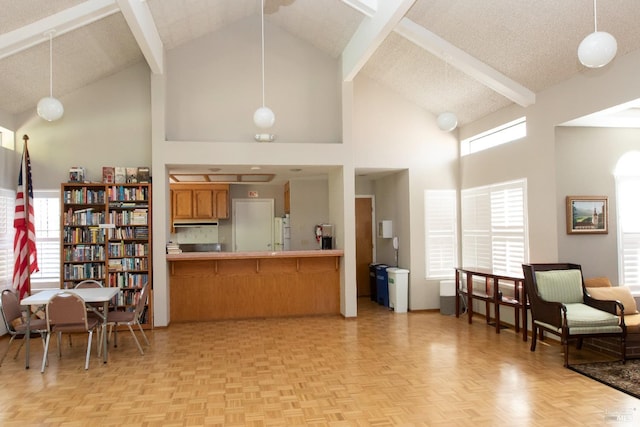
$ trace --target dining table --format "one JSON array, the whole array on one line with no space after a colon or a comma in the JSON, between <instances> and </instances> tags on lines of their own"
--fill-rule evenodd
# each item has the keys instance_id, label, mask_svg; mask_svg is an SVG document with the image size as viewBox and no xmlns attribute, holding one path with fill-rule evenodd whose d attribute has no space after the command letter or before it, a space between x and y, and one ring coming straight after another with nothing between
<instances>
[{"instance_id":1,"label":"dining table","mask_svg":"<svg viewBox=\"0 0 640 427\"><path fill-rule=\"evenodd\" d=\"M117 287L105 287L103 288L89 288L67 289L49 289L40 291L33 294L22 299L20 303L28 308L29 315L26 316L25 350L26 358L25 369L29 369L30 345L30 329L31 307L35 306L40 307L45 306L53 296L65 292L73 293L81 297L87 304L88 309L94 311L102 320L102 332L103 362L107 363L108 358L107 351L107 336L106 332L107 320L107 315L109 303L121 290ZM103 303L103 311L98 310L89 303Z\"/></svg>"}]
</instances>

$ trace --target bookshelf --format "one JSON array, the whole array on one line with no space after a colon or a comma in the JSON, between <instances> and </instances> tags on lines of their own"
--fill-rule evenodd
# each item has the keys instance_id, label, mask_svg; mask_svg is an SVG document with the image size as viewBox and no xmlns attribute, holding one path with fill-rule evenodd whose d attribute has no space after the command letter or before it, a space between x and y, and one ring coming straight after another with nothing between
<instances>
[{"instance_id":1,"label":"bookshelf","mask_svg":"<svg viewBox=\"0 0 640 427\"><path fill-rule=\"evenodd\" d=\"M90 279L97 280L105 286L118 287L122 290L114 302L118 309L133 310L145 282L152 283L151 200L151 185L147 183L119 184L87 183L62 183L61 188L62 197L61 228L62 232L61 245L61 287L72 288L82 280ZM145 312L145 320L143 327L152 327L152 298L150 293L149 302Z\"/></svg>"}]
</instances>

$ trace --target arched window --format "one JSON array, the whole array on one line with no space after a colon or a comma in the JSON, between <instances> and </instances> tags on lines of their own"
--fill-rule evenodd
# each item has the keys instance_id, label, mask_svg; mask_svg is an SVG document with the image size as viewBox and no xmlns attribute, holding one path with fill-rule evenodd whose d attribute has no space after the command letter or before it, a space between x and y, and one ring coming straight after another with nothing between
<instances>
[{"instance_id":1,"label":"arched window","mask_svg":"<svg viewBox=\"0 0 640 427\"><path fill-rule=\"evenodd\" d=\"M631 151L622 156L619 160L614 171L616 186L617 211L619 280L621 284L630 286L634 293L640 293L640 151Z\"/></svg>"}]
</instances>

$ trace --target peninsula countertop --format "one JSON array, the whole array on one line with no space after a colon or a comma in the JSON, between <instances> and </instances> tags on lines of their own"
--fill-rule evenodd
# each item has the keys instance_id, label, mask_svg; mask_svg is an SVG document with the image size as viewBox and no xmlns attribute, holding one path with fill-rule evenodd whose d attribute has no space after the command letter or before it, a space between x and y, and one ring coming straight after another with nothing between
<instances>
[{"instance_id":1,"label":"peninsula countertop","mask_svg":"<svg viewBox=\"0 0 640 427\"><path fill-rule=\"evenodd\" d=\"M279 258L304 258L327 257L338 257L344 255L344 251L340 249L324 250L301 250L279 251L233 252L186 252L175 254L166 254L166 261L183 261L208 260L252 259Z\"/></svg>"}]
</instances>

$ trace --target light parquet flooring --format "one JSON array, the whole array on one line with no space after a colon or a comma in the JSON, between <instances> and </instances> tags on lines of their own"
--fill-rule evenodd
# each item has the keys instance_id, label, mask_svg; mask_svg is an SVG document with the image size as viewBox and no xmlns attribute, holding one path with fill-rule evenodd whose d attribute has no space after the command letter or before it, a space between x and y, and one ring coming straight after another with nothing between
<instances>
[{"instance_id":1,"label":"light parquet flooring","mask_svg":"<svg viewBox=\"0 0 640 427\"><path fill-rule=\"evenodd\" d=\"M470 326L466 317L458 319L435 312L396 314L365 299L360 299L358 319L344 319L340 316L224 321L205 323L175 324L147 332L152 345L140 356L128 331L120 334L119 348L110 348L109 362L104 365L94 352L89 371L83 369L84 344L80 336L74 338L72 348L64 347L62 359L58 359L53 342L49 365L43 375L38 370L43 347L39 339L32 341L31 369L24 370L24 351L13 361L15 346L0 369L0 425L5 426L200 426L571 426L640 425L640 401L562 367L561 347L556 344L539 343L536 353L510 328L498 335L478 316ZM634 422L613 424L611 414L633 412ZM9 339L1 339L0 352L6 348Z\"/></svg>"}]
</instances>

